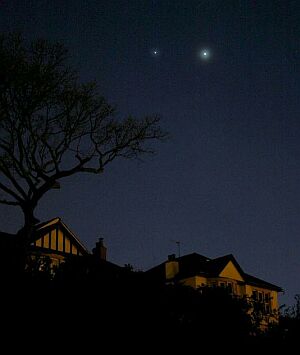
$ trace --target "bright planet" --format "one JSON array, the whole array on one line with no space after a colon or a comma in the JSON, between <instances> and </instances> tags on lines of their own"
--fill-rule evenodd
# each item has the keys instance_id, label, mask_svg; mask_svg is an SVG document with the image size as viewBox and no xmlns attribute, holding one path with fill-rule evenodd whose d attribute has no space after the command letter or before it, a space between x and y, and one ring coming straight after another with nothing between
<instances>
[{"instance_id":1,"label":"bright planet","mask_svg":"<svg viewBox=\"0 0 300 355\"><path fill-rule=\"evenodd\" d=\"M211 51L208 49L202 49L201 51L200 49L199 55L200 59L204 61L206 61L210 59L211 57Z\"/></svg>"}]
</instances>

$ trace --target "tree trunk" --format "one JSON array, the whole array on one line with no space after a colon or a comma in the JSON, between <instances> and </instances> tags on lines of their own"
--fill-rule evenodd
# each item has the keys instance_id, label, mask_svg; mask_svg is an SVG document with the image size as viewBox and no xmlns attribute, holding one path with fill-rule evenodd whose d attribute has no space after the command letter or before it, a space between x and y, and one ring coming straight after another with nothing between
<instances>
[{"instance_id":1,"label":"tree trunk","mask_svg":"<svg viewBox=\"0 0 300 355\"><path fill-rule=\"evenodd\" d=\"M24 226L19 230L17 234L18 234L22 244L26 245L24 246L28 246L31 244L33 235L34 228L35 226L39 221L34 215L34 208L36 207L28 204L22 208L24 216Z\"/></svg>"},{"instance_id":2,"label":"tree trunk","mask_svg":"<svg viewBox=\"0 0 300 355\"><path fill-rule=\"evenodd\" d=\"M17 232L16 237L16 243L15 256L14 265L15 263L14 271L16 274L22 276L24 273L26 266L26 261L31 243L33 242L34 233L35 225L40 221L34 217L34 206L27 204L26 206L22 206L24 217L24 224L22 228Z\"/></svg>"}]
</instances>

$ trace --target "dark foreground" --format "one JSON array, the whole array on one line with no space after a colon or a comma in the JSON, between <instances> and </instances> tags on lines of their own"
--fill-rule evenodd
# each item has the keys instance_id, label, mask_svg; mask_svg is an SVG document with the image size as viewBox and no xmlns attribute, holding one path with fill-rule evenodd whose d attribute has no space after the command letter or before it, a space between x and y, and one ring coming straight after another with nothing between
<instances>
[{"instance_id":1,"label":"dark foreground","mask_svg":"<svg viewBox=\"0 0 300 355\"><path fill-rule=\"evenodd\" d=\"M60 350L64 349L69 351L80 350L112 353L116 351L146 353L156 354L162 351L190 353L195 351L200 353L205 350L236 353L251 351L262 351L279 350L285 353L294 346L298 347L299 327L299 320L283 318L278 326L271 328L268 333L261 334L254 326L245 311L245 305L239 300L234 300L228 295L218 290L207 290L201 293L189 288L175 285L165 286L146 279L141 274L129 272L127 277L117 280L62 279L53 281L45 280L34 280L27 278L13 282L5 282L2 286L1 300L2 340L10 340L10 351L21 343L24 351L35 349Z\"/></svg>"}]
</instances>

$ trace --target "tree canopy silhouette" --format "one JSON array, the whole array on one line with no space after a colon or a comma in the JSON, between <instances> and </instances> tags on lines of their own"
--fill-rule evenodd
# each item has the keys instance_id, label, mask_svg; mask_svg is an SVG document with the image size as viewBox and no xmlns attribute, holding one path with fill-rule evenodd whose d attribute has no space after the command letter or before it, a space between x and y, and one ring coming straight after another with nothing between
<instances>
[{"instance_id":1,"label":"tree canopy silhouette","mask_svg":"<svg viewBox=\"0 0 300 355\"><path fill-rule=\"evenodd\" d=\"M166 135L159 126L160 117L150 116L139 120L129 117L121 120L116 117L114 109L99 93L95 82L81 83L77 73L69 64L67 50L62 44L49 42L45 40L26 41L20 34L0 35L0 204L19 206L24 214L24 225L20 232L25 243L29 243L33 226L39 221L33 213L40 199L51 189L59 186L59 180L78 173L101 174L109 163L118 158L132 159L153 151L150 144L154 140L162 140Z\"/></svg>"}]
</instances>

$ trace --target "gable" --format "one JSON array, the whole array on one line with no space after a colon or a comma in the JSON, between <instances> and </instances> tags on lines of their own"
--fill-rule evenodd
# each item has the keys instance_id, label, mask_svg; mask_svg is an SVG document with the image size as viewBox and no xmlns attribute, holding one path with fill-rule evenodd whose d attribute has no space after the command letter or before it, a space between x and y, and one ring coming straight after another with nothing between
<instances>
[{"instance_id":1,"label":"gable","mask_svg":"<svg viewBox=\"0 0 300 355\"><path fill-rule=\"evenodd\" d=\"M38 231L36 240L31 244L35 247L46 249L49 252L68 254L75 255L80 255L87 254L87 251L72 233L70 233L68 229L64 227L63 223L46 224Z\"/></svg>"},{"instance_id":2,"label":"gable","mask_svg":"<svg viewBox=\"0 0 300 355\"><path fill-rule=\"evenodd\" d=\"M244 281L243 277L241 275L235 266L232 261L229 261L223 269L219 274L220 277L228 278L233 279L239 281Z\"/></svg>"}]
</instances>

